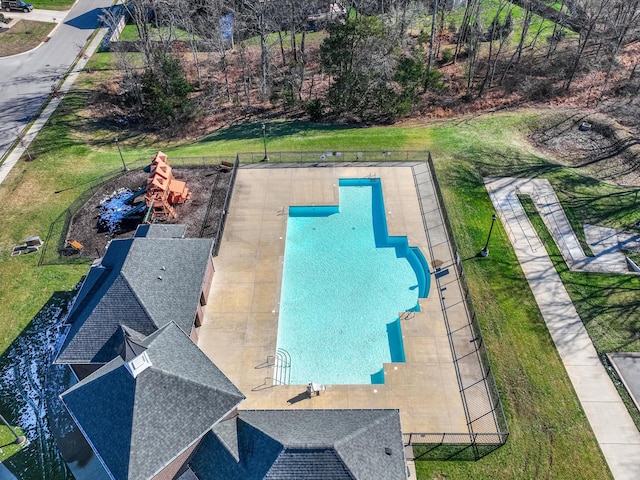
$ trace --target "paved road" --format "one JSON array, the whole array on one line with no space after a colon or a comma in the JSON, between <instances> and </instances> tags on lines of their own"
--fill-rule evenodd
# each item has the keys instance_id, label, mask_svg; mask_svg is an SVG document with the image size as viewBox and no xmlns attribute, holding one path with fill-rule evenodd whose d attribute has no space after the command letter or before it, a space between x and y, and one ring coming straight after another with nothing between
<instances>
[{"instance_id":1,"label":"paved road","mask_svg":"<svg viewBox=\"0 0 640 480\"><path fill-rule=\"evenodd\" d=\"M36 19L51 20L55 17L60 24L53 33L49 41L29 52L10 57L0 58L0 113L2 117L0 124L0 159L4 156L17 137L17 132L22 130L43 104L49 95L52 85L56 84L67 71L99 23L98 17L103 8L110 6L112 2L108 0L79 0L69 12L58 12L60 19L44 12L40 14L35 10L28 14L13 12L7 16Z\"/></svg>"}]
</instances>

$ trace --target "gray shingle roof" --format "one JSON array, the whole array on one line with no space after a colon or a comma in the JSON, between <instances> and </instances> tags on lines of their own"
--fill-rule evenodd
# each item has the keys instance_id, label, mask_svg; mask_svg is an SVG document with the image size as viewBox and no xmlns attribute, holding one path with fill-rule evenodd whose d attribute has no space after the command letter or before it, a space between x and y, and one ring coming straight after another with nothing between
<instances>
[{"instance_id":1,"label":"gray shingle roof","mask_svg":"<svg viewBox=\"0 0 640 480\"><path fill-rule=\"evenodd\" d=\"M120 325L127 326L146 336L172 321L189 334L194 320L213 242L212 239L161 238L159 230L149 229L155 235L150 238L138 238L112 241L100 264L91 268L74 304L68 320L72 325L56 362L69 364L106 363L118 354L122 340ZM173 232L182 226L174 225Z\"/></svg>"},{"instance_id":2,"label":"gray shingle roof","mask_svg":"<svg viewBox=\"0 0 640 480\"><path fill-rule=\"evenodd\" d=\"M267 410L263 411L240 411L237 418L219 423L213 428L213 433L205 437L192 462L192 467L201 480L225 479L230 480L269 479L273 480L340 479L373 479L406 480L406 470L399 415L397 410ZM235 444L230 437L235 434L238 438Z\"/></svg>"},{"instance_id":3,"label":"gray shingle roof","mask_svg":"<svg viewBox=\"0 0 640 480\"><path fill-rule=\"evenodd\" d=\"M135 234L136 237L157 238L183 238L186 233L187 226L182 224L142 224L137 227Z\"/></svg>"},{"instance_id":4,"label":"gray shingle roof","mask_svg":"<svg viewBox=\"0 0 640 480\"><path fill-rule=\"evenodd\" d=\"M340 479L351 480L356 479L349 471L335 450L331 449L285 449L274 463L263 479L268 480L294 480ZM365 478L374 478L369 476Z\"/></svg>"},{"instance_id":5,"label":"gray shingle roof","mask_svg":"<svg viewBox=\"0 0 640 480\"><path fill-rule=\"evenodd\" d=\"M159 327L170 321L174 321L188 334L194 321L206 270L211 252L213 240L189 238L183 239L142 238L135 240L125 263L122 268L122 274L128 281L150 316Z\"/></svg>"},{"instance_id":6,"label":"gray shingle roof","mask_svg":"<svg viewBox=\"0 0 640 480\"><path fill-rule=\"evenodd\" d=\"M119 356L62 394L63 401L93 447L116 479L138 480L152 477L209 430L217 422L236 407L244 397L234 385L174 323L170 323L142 342L147 348L146 352L152 365L134 379Z\"/></svg>"}]
</instances>

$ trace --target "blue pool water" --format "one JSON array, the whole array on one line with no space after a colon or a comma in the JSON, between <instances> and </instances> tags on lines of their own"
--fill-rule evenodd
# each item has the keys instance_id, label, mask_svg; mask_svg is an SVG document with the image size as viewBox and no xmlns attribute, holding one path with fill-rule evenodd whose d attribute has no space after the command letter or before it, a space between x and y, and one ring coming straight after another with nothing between
<instances>
[{"instance_id":1,"label":"blue pool water","mask_svg":"<svg viewBox=\"0 0 640 480\"><path fill-rule=\"evenodd\" d=\"M406 237L388 237L380 179L361 179L341 179L339 183L340 206L318 207L293 206L289 209L279 318L277 348L286 350L291 357L290 384L306 384L311 381L326 384L350 384L383 383L382 363L405 361L399 312L418 309L418 297L426 297L429 289L429 274L425 259L419 249L408 245Z\"/></svg>"}]
</instances>

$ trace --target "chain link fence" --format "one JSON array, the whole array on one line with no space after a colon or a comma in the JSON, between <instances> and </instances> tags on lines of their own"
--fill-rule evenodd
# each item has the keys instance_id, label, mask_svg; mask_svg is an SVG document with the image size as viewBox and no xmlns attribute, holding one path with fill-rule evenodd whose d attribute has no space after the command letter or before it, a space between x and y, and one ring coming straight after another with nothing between
<instances>
[{"instance_id":1,"label":"chain link fence","mask_svg":"<svg viewBox=\"0 0 640 480\"><path fill-rule=\"evenodd\" d=\"M352 163L359 166L391 166L395 163L402 166L412 162L428 164L448 240L455 259L455 264L467 311L468 323L462 328L447 325L453 357L469 429L468 433L404 433L405 445L413 447L414 458L418 460L437 459L476 460L498 448L506 442L509 434L505 416L482 337L479 324L462 265L431 156L428 151L316 151L312 152L271 152L266 159L264 152L243 152L234 156L171 157L172 167L195 168L210 168L224 162L233 164L231 177L222 208L218 207L219 220L214 243L214 256L218 253L238 168L264 168L276 164L279 168L330 167L338 163L342 166ZM75 200L52 224L41 254L40 264L59 263L62 258L59 252L64 246L67 230L73 216L105 182L125 173L121 170L108 173L101 177ZM142 168L149 164L149 158L135 160L127 166L129 170ZM64 259L65 263L73 262L86 263L90 261L86 259ZM215 206L210 203L207 208L207 215L211 215ZM474 340L469 342L469 331Z\"/></svg>"},{"instance_id":2,"label":"chain link fence","mask_svg":"<svg viewBox=\"0 0 640 480\"><path fill-rule=\"evenodd\" d=\"M66 254L67 234L74 216L100 189L104 184L131 171L141 170L150 164L150 158L140 158L132 162L126 164L127 171L120 169L111 171L95 179L52 223L43 244L38 265L69 264L90 264L95 259ZM231 179L227 188L224 205L216 205L212 194L209 200L202 229L199 236L210 236L211 232L205 231L204 228L214 216L220 215L214 237L214 255L218 251L225 219L227 214L238 165L237 156L200 156L198 157L170 157L170 163L173 168L211 169L226 162L234 165L231 174Z\"/></svg>"},{"instance_id":3,"label":"chain link fence","mask_svg":"<svg viewBox=\"0 0 640 480\"><path fill-rule=\"evenodd\" d=\"M399 164L406 162L425 162L428 151L398 151L394 150L382 151L364 150L360 151L322 151L300 152L268 152L265 158L265 152L242 152L237 155L242 166L251 166L246 164L251 164L256 167L266 164L278 164L278 166L306 167L310 166L319 167L328 167L336 163L352 163L362 166L373 166L383 163L387 164L395 162Z\"/></svg>"},{"instance_id":4,"label":"chain link fence","mask_svg":"<svg viewBox=\"0 0 640 480\"><path fill-rule=\"evenodd\" d=\"M466 321L457 320L456 325L452 324L445 311L445 321L455 368L468 426L469 433L408 433L404 435L405 445L413 447L415 460L477 460L503 445L507 441L509 434L508 426L483 339L477 316L456 243L431 155L429 152L427 162L442 221L451 252L463 298L466 312Z\"/></svg>"}]
</instances>

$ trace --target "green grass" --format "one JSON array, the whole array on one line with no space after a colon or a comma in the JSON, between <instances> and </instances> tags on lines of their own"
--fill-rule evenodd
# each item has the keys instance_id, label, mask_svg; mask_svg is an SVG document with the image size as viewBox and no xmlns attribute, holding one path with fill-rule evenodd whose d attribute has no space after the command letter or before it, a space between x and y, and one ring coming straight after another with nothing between
<instances>
[{"instance_id":1,"label":"green grass","mask_svg":"<svg viewBox=\"0 0 640 480\"><path fill-rule=\"evenodd\" d=\"M152 40L159 40L163 38L167 38L171 33L173 40L182 40L187 41L192 39L192 36L186 30L175 28L171 31L166 27L155 27L151 24L148 24L150 36ZM137 41L139 38L137 27L133 24L127 24L124 28L119 38L119 41Z\"/></svg>"},{"instance_id":2,"label":"green grass","mask_svg":"<svg viewBox=\"0 0 640 480\"><path fill-rule=\"evenodd\" d=\"M72 0L31 0L26 3L31 3L35 9L58 10L67 10L71 8L75 2Z\"/></svg>"},{"instance_id":3,"label":"green grass","mask_svg":"<svg viewBox=\"0 0 640 480\"><path fill-rule=\"evenodd\" d=\"M596 274L578 274L569 271L556 244L531 200L527 198L520 200L548 253L565 286L573 299L582 298L583 300L575 303L579 314L584 323L594 345L599 352L612 352L616 351L635 352L640 349L640 339L638 335L640 324L634 308L640 286L637 276L631 276ZM627 406L636 425L640 430L640 413L635 407L629 394L617 378L612 379L622 399ZM619 311L608 311L614 303L624 307ZM594 317L594 313L601 313L603 308L607 310L603 315L598 315ZM588 282L584 281L585 276L591 277ZM607 369L609 374L613 377L612 369ZM640 258L637 252L634 256Z\"/></svg>"},{"instance_id":4,"label":"green grass","mask_svg":"<svg viewBox=\"0 0 640 480\"><path fill-rule=\"evenodd\" d=\"M629 189L616 189L561 167L532 148L526 138L529 132L546 124L551 117L546 111L526 110L518 112L480 115L435 123L429 126L399 126L362 128L293 121L271 121L267 123L267 144L269 151L432 149L445 197L469 280L511 432L507 445L477 462L417 462L419 478L502 478L607 479L610 475L501 225L496 225L489 259L479 260L473 258L485 240L493 208L482 182L482 176L513 175L549 178L577 222L587 220L609 226L631 225L640 219ZM126 132L116 132L99 123L84 121L80 113L85 106L96 72L80 76L77 90L68 95L31 148L36 160L18 163L0 189L0 202L3 206L0 249L0 352L4 352L47 301L58 292L69 292L86 272L87 266L37 266L37 254L10 258L10 248L32 234L45 237L51 223L86 187L87 183L108 171L119 168L120 159L112 141L117 133L126 160L149 156L160 148L174 156L219 155L262 150L261 122L242 122L219 130L196 142L184 144ZM563 272L563 278L591 332L596 325L604 333L610 325L615 337L596 341L600 348L623 348L622 341L632 335L637 280L608 276L599 277ZM107 74L112 65L105 57L95 56L90 63L97 72ZM589 296L606 284L609 293ZM620 320L629 308L628 321Z\"/></svg>"},{"instance_id":5,"label":"green grass","mask_svg":"<svg viewBox=\"0 0 640 480\"><path fill-rule=\"evenodd\" d=\"M23 447L15 443L15 436L11 432L7 426L0 424L0 463L6 460L21 450ZM18 436L22 435L23 433L18 427L12 426L13 429Z\"/></svg>"}]
</instances>

